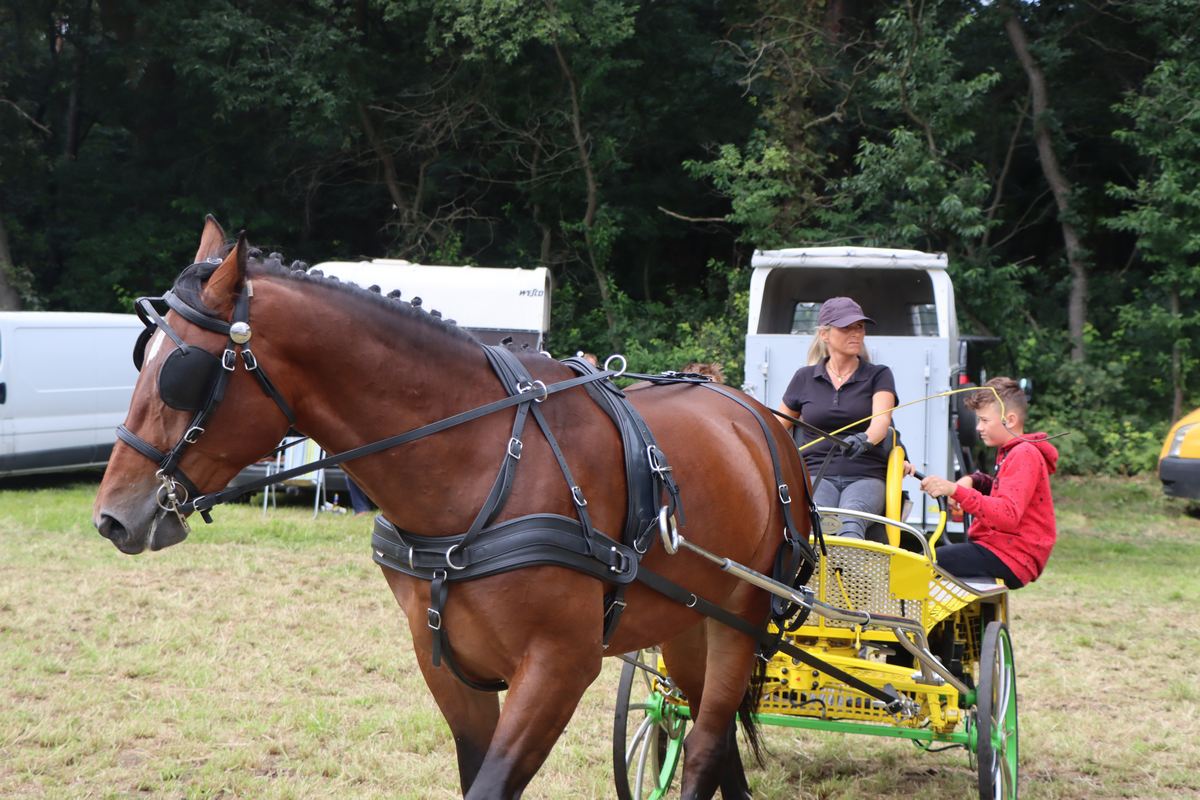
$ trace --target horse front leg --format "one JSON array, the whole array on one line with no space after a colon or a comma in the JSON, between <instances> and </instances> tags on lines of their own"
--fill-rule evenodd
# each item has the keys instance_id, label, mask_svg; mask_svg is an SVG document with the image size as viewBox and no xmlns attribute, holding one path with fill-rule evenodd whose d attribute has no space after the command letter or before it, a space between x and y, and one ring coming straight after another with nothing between
<instances>
[{"instance_id":1,"label":"horse front leg","mask_svg":"<svg viewBox=\"0 0 1200 800\"><path fill-rule=\"evenodd\" d=\"M459 680L447 669L433 666L431 655L431 633L426 624L423 609L429 606L428 584L384 568L390 588L403 610L416 610L407 614L413 639L414 653L427 685L450 729L455 743L461 789L465 796L474 783L491 743L499 719L500 707L497 693L475 691Z\"/></svg>"},{"instance_id":2,"label":"horse front leg","mask_svg":"<svg viewBox=\"0 0 1200 800\"><path fill-rule=\"evenodd\" d=\"M568 639L564 642L547 640L528 647L528 654L511 683L491 745L475 782L466 796L467 800L518 798L546 759L574 712L584 692L599 674L602 660L598 646L588 647L584 643Z\"/></svg>"}]
</instances>

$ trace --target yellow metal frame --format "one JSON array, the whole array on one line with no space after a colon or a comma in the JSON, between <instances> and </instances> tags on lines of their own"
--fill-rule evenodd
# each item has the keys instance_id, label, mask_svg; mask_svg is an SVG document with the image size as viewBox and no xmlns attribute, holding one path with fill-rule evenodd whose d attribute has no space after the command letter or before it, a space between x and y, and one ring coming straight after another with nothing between
<instances>
[{"instance_id":1,"label":"yellow metal frame","mask_svg":"<svg viewBox=\"0 0 1200 800\"><path fill-rule=\"evenodd\" d=\"M887 663L890 656L907 653L891 629L867 628L813 614L797 630L781 634L788 642L879 689L889 686L909 698L918 710L914 716L900 717L888 713L871 697L780 652L766 665L758 713L879 724L909 729L928 728L938 734L950 734L962 723L971 699L963 697L951 683L922 683L920 669L910 664ZM996 619L1007 622L1007 591L1000 584L994 589L962 582L940 571L929 558L888 545L848 538L827 537L826 550L807 585L817 600L848 610L903 617L919 622L927 635L937 629L963 647L963 672L973 674L977 669L984 623ZM678 693L667 702L687 703ZM658 668L666 675L666 667L659 656Z\"/></svg>"},{"instance_id":2,"label":"yellow metal frame","mask_svg":"<svg viewBox=\"0 0 1200 800\"><path fill-rule=\"evenodd\" d=\"M893 440L886 467L886 494L884 516L890 519L897 520L902 519L903 507L903 499L902 482L904 474L905 451L899 440L897 433L894 428L888 430ZM888 542L892 547L899 547L901 532L899 528L893 525L885 525Z\"/></svg>"}]
</instances>

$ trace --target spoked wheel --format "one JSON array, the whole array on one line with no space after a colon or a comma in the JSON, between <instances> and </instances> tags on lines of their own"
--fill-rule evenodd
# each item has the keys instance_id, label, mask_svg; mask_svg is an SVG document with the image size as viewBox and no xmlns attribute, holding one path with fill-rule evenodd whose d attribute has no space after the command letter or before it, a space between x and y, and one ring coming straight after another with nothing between
<instances>
[{"instance_id":1,"label":"spoked wheel","mask_svg":"<svg viewBox=\"0 0 1200 800\"><path fill-rule=\"evenodd\" d=\"M1012 646L1007 628L1002 622L994 621L987 625L982 642L977 693L976 734L976 752L978 764L978 781L981 800L1015 800L1018 796L1018 719L1016 677Z\"/></svg>"},{"instance_id":2,"label":"spoked wheel","mask_svg":"<svg viewBox=\"0 0 1200 800\"><path fill-rule=\"evenodd\" d=\"M687 721L667 699L678 696L678 692L668 677L658 674L655 654L651 651L640 651L634 655L640 666L625 662L620 680L614 717L613 748L614 776L617 795L620 800L657 800L666 796L674 780L682 759L682 745Z\"/></svg>"}]
</instances>

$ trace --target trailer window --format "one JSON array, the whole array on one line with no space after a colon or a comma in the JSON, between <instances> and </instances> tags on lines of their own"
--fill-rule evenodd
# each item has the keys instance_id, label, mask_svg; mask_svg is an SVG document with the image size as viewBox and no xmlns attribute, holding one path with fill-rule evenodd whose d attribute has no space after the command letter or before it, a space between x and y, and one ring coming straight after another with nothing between
<instances>
[{"instance_id":1,"label":"trailer window","mask_svg":"<svg viewBox=\"0 0 1200 800\"><path fill-rule=\"evenodd\" d=\"M850 296L860 303L866 314L877 322L868 331L870 335L897 336L938 336L938 321L932 280L924 270L887 268L837 268L805 267L801 268L777 268L768 275L764 288L757 333L765 334L810 335L815 332L820 305L831 296Z\"/></svg>"},{"instance_id":2,"label":"trailer window","mask_svg":"<svg viewBox=\"0 0 1200 800\"><path fill-rule=\"evenodd\" d=\"M938 336L938 326L936 306L931 303L909 305L912 325L912 336Z\"/></svg>"},{"instance_id":3,"label":"trailer window","mask_svg":"<svg viewBox=\"0 0 1200 800\"><path fill-rule=\"evenodd\" d=\"M818 316L821 303L817 302L798 302L795 306L790 334L814 334L818 326Z\"/></svg>"}]
</instances>

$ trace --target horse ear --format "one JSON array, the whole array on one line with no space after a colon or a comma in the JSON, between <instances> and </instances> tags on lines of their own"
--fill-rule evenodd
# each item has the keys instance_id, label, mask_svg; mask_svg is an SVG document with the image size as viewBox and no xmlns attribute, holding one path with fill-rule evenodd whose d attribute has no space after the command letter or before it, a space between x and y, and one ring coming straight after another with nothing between
<instances>
[{"instance_id":1,"label":"horse ear","mask_svg":"<svg viewBox=\"0 0 1200 800\"><path fill-rule=\"evenodd\" d=\"M222 316L228 316L232 314L235 297L242 287L245 278L248 247L244 230L238 234L236 244L205 284L202 294L202 301L212 310Z\"/></svg>"},{"instance_id":2,"label":"horse ear","mask_svg":"<svg viewBox=\"0 0 1200 800\"><path fill-rule=\"evenodd\" d=\"M210 257L218 255L226 237L225 233L220 225L212 215L207 214L201 240L193 263L199 263Z\"/></svg>"}]
</instances>

